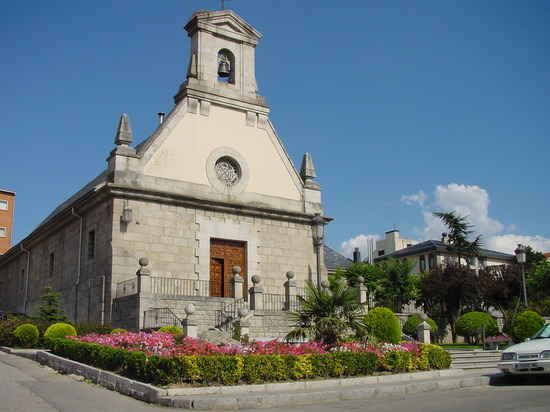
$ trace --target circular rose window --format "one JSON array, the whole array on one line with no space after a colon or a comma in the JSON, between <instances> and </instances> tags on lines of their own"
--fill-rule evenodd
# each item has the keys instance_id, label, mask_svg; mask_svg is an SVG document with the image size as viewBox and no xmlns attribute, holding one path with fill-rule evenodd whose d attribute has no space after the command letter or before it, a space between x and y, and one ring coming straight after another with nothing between
<instances>
[{"instance_id":1,"label":"circular rose window","mask_svg":"<svg viewBox=\"0 0 550 412\"><path fill-rule=\"evenodd\" d=\"M233 159L229 157L222 157L217 160L214 168L216 176L220 182L229 187L236 185L238 183L240 176L240 170L237 162Z\"/></svg>"},{"instance_id":2,"label":"circular rose window","mask_svg":"<svg viewBox=\"0 0 550 412\"><path fill-rule=\"evenodd\" d=\"M212 151L208 157L206 164L206 173L209 181L216 190L226 195L237 195L243 192L247 186L249 178L249 169L246 160L239 152L232 148L228 147L218 147Z\"/></svg>"}]
</instances>

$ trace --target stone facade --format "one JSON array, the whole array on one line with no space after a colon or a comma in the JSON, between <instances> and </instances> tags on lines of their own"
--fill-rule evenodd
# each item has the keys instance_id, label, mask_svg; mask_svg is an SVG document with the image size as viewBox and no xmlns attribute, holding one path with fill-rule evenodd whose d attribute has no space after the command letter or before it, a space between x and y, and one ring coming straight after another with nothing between
<instances>
[{"instance_id":1,"label":"stone facade","mask_svg":"<svg viewBox=\"0 0 550 412\"><path fill-rule=\"evenodd\" d=\"M215 326L214 313L234 300L227 287L236 261L242 269L244 297L254 275L260 276L262 289L267 294L283 296L287 271L295 272L294 280L299 287L307 280L316 281L316 249L312 239L312 218L323 213L320 189L310 155L306 154L300 171L296 170L269 119L269 108L257 91L253 53L261 35L231 11L195 13L185 27L192 42L187 77L174 98L175 104L152 135L134 147L129 115L122 115L105 171L60 206L30 235L0 258L1 309L34 314L45 285L62 292L61 304L73 322L106 322L131 330L143 328L144 312L152 308L170 308L181 317L185 304L194 303L200 331ZM150 290L136 290L138 261L145 257L149 262L145 270L150 272ZM251 320L252 324L281 324L280 315L263 316L267 321Z\"/></svg>"}]
</instances>

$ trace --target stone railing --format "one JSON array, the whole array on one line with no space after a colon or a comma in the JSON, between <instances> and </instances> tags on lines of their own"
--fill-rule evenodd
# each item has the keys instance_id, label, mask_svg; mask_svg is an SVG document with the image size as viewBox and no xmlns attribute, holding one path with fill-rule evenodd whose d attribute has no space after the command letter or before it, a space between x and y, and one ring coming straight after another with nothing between
<instances>
[{"instance_id":1,"label":"stone railing","mask_svg":"<svg viewBox=\"0 0 550 412\"><path fill-rule=\"evenodd\" d=\"M183 321L169 308L157 308L144 311L143 328L148 329L157 329L164 326L174 326L181 327Z\"/></svg>"},{"instance_id":2,"label":"stone railing","mask_svg":"<svg viewBox=\"0 0 550 412\"><path fill-rule=\"evenodd\" d=\"M203 280L193 280L189 279L173 278L151 277L150 282L149 293L154 294L185 296L209 296L210 290L210 282Z\"/></svg>"},{"instance_id":3,"label":"stone railing","mask_svg":"<svg viewBox=\"0 0 550 412\"><path fill-rule=\"evenodd\" d=\"M120 298L126 296L133 295L138 293L138 278L136 277L131 279L121 282L117 284L116 294L116 298Z\"/></svg>"}]
</instances>

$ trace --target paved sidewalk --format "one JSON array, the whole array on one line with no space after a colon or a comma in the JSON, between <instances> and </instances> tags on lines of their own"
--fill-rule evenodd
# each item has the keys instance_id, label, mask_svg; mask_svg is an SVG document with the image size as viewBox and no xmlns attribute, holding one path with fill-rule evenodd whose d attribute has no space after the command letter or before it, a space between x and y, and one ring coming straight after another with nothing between
<instances>
[{"instance_id":1,"label":"paved sidewalk","mask_svg":"<svg viewBox=\"0 0 550 412\"><path fill-rule=\"evenodd\" d=\"M147 402L176 408L206 410L226 410L279 407L291 407L296 405L347 400L364 400L436 391L444 391L484 386L504 378L497 369L482 369L465 371L457 369L398 374L393 374L343 379L333 379L237 386L168 389L158 388L59 357L47 352L39 351L18 352L1 348L6 352L33 359L62 373L81 376L87 380L128 396Z\"/></svg>"}]
</instances>

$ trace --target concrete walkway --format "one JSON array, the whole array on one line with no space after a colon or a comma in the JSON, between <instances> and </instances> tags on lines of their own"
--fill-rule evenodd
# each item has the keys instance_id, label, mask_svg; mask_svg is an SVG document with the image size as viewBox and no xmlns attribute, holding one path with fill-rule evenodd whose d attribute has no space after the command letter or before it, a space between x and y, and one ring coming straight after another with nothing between
<instances>
[{"instance_id":1,"label":"concrete walkway","mask_svg":"<svg viewBox=\"0 0 550 412\"><path fill-rule=\"evenodd\" d=\"M87 380L123 394L146 402L177 408L207 410L225 410L278 407L291 407L296 405L347 400L364 400L426 392L443 391L484 386L503 378L497 369L481 369L466 371L455 369L440 371L433 371L341 379L333 379L237 386L168 389L159 388L115 375L115 374L65 359L44 351L16 351L2 348L3 351L32 359L62 373L81 376Z\"/></svg>"}]
</instances>

